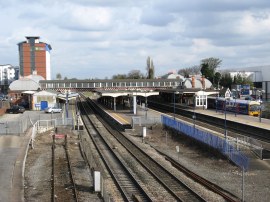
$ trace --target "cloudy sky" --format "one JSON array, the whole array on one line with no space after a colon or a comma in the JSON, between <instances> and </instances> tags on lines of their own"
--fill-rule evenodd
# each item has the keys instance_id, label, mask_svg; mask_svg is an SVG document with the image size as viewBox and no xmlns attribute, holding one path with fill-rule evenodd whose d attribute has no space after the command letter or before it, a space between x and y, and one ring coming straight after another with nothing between
<instances>
[{"instance_id":1,"label":"cloudy sky","mask_svg":"<svg viewBox=\"0 0 270 202\"><path fill-rule=\"evenodd\" d=\"M0 0L0 15L1 21L0 44L0 64L18 65L18 43L25 40L25 36L41 36L40 41L48 43L52 46L51 56L52 78L55 78L57 73L61 73L62 77L83 79L94 78L110 78L116 74L126 74L132 70L138 70L146 74L146 60L149 55L153 60L157 77L170 71L197 65L205 58L214 57L222 60L221 69L239 67L246 67L270 64L270 0L264 0L178 0L49 0Z\"/></svg>"}]
</instances>

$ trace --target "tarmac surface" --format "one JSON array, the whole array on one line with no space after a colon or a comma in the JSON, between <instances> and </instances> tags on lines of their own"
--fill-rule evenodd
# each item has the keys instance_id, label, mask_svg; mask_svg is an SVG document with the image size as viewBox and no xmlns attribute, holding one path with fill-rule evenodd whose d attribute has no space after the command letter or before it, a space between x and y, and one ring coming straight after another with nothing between
<instances>
[{"instance_id":1,"label":"tarmac surface","mask_svg":"<svg viewBox=\"0 0 270 202\"><path fill-rule=\"evenodd\" d=\"M17 135L12 135L0 134L0 182L1 180L0 189L0 202L17 202L24 201L24 186L23 182L24 178L24 170L25 160L28 148L31 135L31 128L25 134ZM0 122L13 121L17 119L24 118L30 118L34 123L38 120L48 120L52 118L56 118L60 114L46 114L41 111L27 111L22 114L5 114L0 117Z\"/></svg>"}]
</instances>

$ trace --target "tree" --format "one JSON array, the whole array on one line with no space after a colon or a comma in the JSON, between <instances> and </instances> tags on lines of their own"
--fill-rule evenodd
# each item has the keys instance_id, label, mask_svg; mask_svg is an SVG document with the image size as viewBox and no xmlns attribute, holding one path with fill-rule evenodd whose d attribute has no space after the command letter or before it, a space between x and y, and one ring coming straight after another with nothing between
<instances>
[{"instance_id":1,"label":"tree","mask_svg":"<svg viewBox=\"0 0 270 202\"><path fill-rule=\"evenodd\" d=\"M213 78L214 72L209 68L208 64L204 63L202 64L201 65L201 74L205 76L205 77L209 79Z\"/></svg>"},{"instance_id":2,"label":"tree","mask_svg":"<svg viewBox=\"0 0 270 202\"><path fill-rule=\"evenodd\" d=\"M245 74L237 73L237 75L235 75L233 80L233 84L237 85L241 85L246 84L244 85L248 84L252 87L253 86L253 82L251 77L249 77Z\"/></svg>"},{"instance_id":3,"label":"tree","mask_svg":"<svg viewBox=\"0 0 270 202\"><path fill-rule=\"evenodd\" d=\"M185 78L189 78L191 74L192 75L196 75L201 74L201 68L200 66L196 66L195 64L195 66L184 68L179 70L178 73L179 74L185 77Z\"/></svg>"},{"instance_id":4,"label":"tree","mask_svg":"<svg viewBox=\"0 0 270 202\"><path fill-rule=\"evenodd\" d=\"M221 59L210 57L212 58L208 58L201 60L201 64L208 64L209 69L212 70L216 70L219 66L220 68L220 66L222 62L222 60L219 60Z\"/></svg>"},{"instance_id":5,"label":"tree","mask_svg":"<svg viewBox=\"0 0 270 202\"><path fill-rule=\"evenodd\" d=\"M216 72L214 76L214 80L217 85L217 88L219 88L219 84L222 76L220 72Z\"/></svg>"},{"instance_id":6,"label":"tree","mask_svg":"<svg viewBox=\"0 0 270 202\"><path fill-rule=\"evenodd\" d=\"M139 71L141 70L131 70L127 75L125 74L120 74L114 75L113 74L112 79L140 79L144 78L144 75Z\"/></svg>"},{"instance_id":7,"label":"tree","mask_svg":"<svg viewBox=\"0 0 270 202\"><path fill-rule=\"evenodd\" d=\"M148 56L147 60L146 64L147 62L147 67L146 68L147 72L147 76L145 76L149 79L154 79L154 69L153 60L150 60L152 59Z\"/></svg>"},{"instance_id":8,"label":"tree","mask_svg":"<svg viewBox=\"0 0 270 202\"><path fill-rule=\"evenodd\" d=\"M114 75L113 74L112 79L126 79L127 77L127 75L125 74L116 74L118 75Z\"/></svg>"},{"instance_id":9,"label":"tree","mask_svg":"<svg viewBox=\"0 0 270 202\"><path fill-rule=\"evenodd\" d=\"M220 81L220 85L227 88L231 88L231 86L233 82L233 80L229 72L225 72L224 75L223 73Z\"/></svg>"},{"instance_id":10,"label":"tree","mask_svg":"<svg viewBox=\"0 0 270 202\"><path fill-rule=\"evenodd\" d=\"M217 68L221 65L222 61L223 60L219 60L221 59L210 57L212 58L208 58L201 60L201 71L202 75L203 75L207 78L214 83L214 78Z\"/></svg>"},{"instance_id":11,"label":"tree","mask_svg":"<svg viewBox=\"0 0 270 202\"><path fill-rule=\"evenodd\" d=\"M139 79L144 78L143 74L139 71L141 70L131 70L128 74L128 78L133 79Z\"/></svg>"},{"instance_id":12,"label":"tree","mask_svg":"<svg viewBox=\"0 0 270 202\"><path fill-rule=\"evenodd\" d=\"M56 79L59 80L63 79L62 78L62 75L59 73L56 74Z\"/></svg>"}]
</instances>

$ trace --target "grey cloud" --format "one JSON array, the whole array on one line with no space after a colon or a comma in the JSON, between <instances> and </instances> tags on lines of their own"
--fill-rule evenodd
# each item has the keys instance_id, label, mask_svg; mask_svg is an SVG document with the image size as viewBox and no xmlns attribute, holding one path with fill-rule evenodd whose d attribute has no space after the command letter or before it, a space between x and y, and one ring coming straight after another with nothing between
<instances>
[{"instance_id":1,"label":"grey cloud","mask_svg":"<svg viewBox=\"0 0 270 202\"><path fill-rule=\"evenodd\" d=\"M174 21L175 19L173 15L163 12L161 12L153 10L149 9L151 10L144 9L142 15L140 19L140 22L143 24L155 26L165 26Z\"/></svg>"},{"instance_id":2,"label":"grey cloud","mask_svg":"<svg viewBox=\"0 0 270 202\"><path fill-rule=\"evenodd\" d=\"M146 35L146 37L152 40L157 41L161 41L168 40L172 39L175 35L176 34L168 31L160 30L158 31L156 31L150 34Z\"/></svg>"},{"instance_id":3,"label":"grey cloud","mask_svg":"<svg viewBox=\"0 0 270 202\"><path fill-rule=\"evenodd\" d=\"M39 11L40 12L34 11L30 11L32 12L26 11L28 12L24 12L18 15L19 18L22 18L26 19L35 20L48 17L47 14Z\"/></svg>"},{"instance_id":4,"label":"grey cloud","mask_svg":"<svg viewBox=\"0 0 270 202\"><path fill-rule=\"evenodd\" d=\"M200 0L190 0L184 4L183 1L175 0L171 0L169 3L166 1L159 0L156 4L155 6L157 9L164 10L171 12L183 12L198 11L202 12L219 11L237 11L241 10L258 9L262 9L266 8L270 6L270 4L269 0L262 0L258 1L250 0L237 0L239 1L231 0L217 0L219 1L213 0L204 1Z\"/></svg>"},{"instance_id":5,"label":"grey cloud","mask_svg":"<svg viewBox=\"0 0 270 202\"><path fill-rule=\"evenodd\" d=\"M28 34L38 34L44 42L51 44L53 48L51 54L52 72L64 71L63 76L83 78L92 77L104 78L122 71L126 73L133 67L145 69L145 62L148 55L152 56L158 69L161 64L157 61L161 61L164 70L179 67L179 63L190 66L198 64L201 58L215 56L220 57L226 65L236 66L240 64L245 66L247 62L258 63L267 63L270 44L270 36L268 22L270 11L270 0L237 0L191 0L187 1L173 0L168 1L162 0L121 0L55 0L14 0L0 1L2 25L6 28L0 32L2 42L11 36L11 40L0 46L0 52L2 63L18 64L18 52L16 43L25 40L24 36ZM103 21L94 20L99 13L98 9L106 10L107 16L102 14L101 17L108 17ZM203 49L198 51L197 46L193 48L194 39L207 39L208 43L203 40L199 46ZM258 29L254 31L251 27L245 34L245 28L239 27L249 23ZM81 71L77 71L72 61L78 61ZM80 15L83 10L87 10L85 15ZM68 70L59 69L63 67Z\"/></svg>"}]
</instances>

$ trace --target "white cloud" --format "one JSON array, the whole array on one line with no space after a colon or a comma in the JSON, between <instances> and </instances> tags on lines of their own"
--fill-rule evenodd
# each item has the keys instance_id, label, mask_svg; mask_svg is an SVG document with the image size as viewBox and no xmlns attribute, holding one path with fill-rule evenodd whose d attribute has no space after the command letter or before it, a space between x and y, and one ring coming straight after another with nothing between
<instances>
[{"instance_id":1,"label":"white cloud","mask_svg":"<svg viewBox=\"0 0 270 202\"><path fill-rule=\"evenodd\" d=\"M249 36L255 36L260 35L264 33L269 33L270 31L270 12L268 13L263 13L262 15L256 14L258 15L248 12L243 16L243 17L239 23L238 32L241 34Z\"/></svg>"},{"instance_id":2,"label":"white cloud","mask_svg":"<svg viewBox=\"0 0 270 202\"><path fill-rule=\"evenodd\" d=\"M144 73L147 56L152 56L157 75L165 73L170 69L178 69L199 64L201 59L208 57L217 57L223 60L223 67L250 66L249 63L255 65L270 64L268 53L270 52L270 5L269 0L261 0L257 2L252 0L222 0L218 1L212 0L190 0L186 2L175 0L168 1L162 0L139 0L135 1L129 0L74 0L48 0L44 1L38 0L34 1L26 0L12 0L8 1L0 1L1 14L0 53L1 64L7 64L18 65L18 43L25 40L25 36L40 36L42 41L48 43L52 46L51 57L53 79L59 71L63 76L82 78L99 78L110 77L115 74L128 72L133 69L138 69Z\"/></svg>"}]
</instances>

